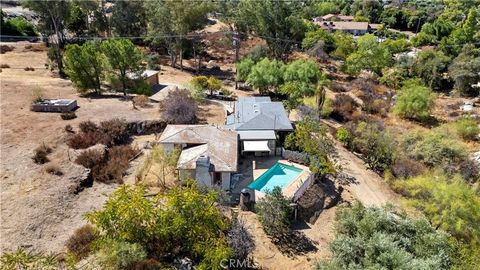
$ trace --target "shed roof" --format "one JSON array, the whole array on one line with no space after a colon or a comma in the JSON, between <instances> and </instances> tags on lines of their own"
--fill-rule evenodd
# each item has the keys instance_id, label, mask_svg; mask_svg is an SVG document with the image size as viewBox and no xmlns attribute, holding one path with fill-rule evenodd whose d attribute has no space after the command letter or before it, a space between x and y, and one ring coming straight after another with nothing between
<instances>
[{"instance_id":1,"label":"shed roof","mask_svg":"<svg viewBox=\"0 0 480 270\"><path fill-rule=\"evenodd\" d=\"M272 130L242 130L238 132L240 140L275 140L276 138L275 132Z\"/></svg>"},{"instance_id":2,"label":"shed roof","mask_svg":"<svg viewBox=\"0 0 480 270\"><path fill-rule=\"evenodd\" d=\"M357 22L345 21L342 21L338 22L317 22L316 24L320 25L321 27L325 29L342 30L363 30L365 31L369 29L369 23L367 22Z\"/></svg>"}]
</instances>

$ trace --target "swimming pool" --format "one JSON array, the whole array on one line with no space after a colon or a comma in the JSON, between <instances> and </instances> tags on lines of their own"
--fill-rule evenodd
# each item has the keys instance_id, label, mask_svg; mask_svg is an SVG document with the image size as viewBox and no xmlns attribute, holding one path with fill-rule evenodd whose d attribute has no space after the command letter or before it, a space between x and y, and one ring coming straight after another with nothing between
<instances>
[{"instance_id":1,"label":"swimming pool","mask_svg":"<svg viewBox=\"0 0 480 270\"><path fill-rule=\"evenodd\" d=\"M297 168L295 167L280 163L276 163L275 165L270 168L259 177L255 181L248 185L248 187L254 190L265 192L268 190L272 191L274 187L277 186L283 189L286 187L296 178L302 173L302 169Z\"/></svg>"}]
</instances>

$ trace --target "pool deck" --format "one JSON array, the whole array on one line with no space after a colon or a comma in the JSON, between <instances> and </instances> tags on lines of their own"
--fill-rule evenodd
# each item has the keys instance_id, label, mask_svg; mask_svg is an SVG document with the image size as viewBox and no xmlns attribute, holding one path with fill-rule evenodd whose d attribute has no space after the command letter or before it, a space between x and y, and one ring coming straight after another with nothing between
<instances>
[{"instance_id":1,"label":"pool deck","mask_svg":"<svg viewBox=\"0 0 480 270\"><path fill-rule=\"evenodd\" d=\"M292 181L288 186L283 189L285 195L291 197L292 197L300 186L307 180L310 175L312 175L308 167L300 164L290 162L286 160L279 156L270 156L268 157L243 157L240 162L238 171L241 175L240 180L235 186L232 190L232 194L240 194L240 191L258 178L270 168L278 162L284 164L298 168L303 170L301 174Z\"/></svg>"}]
</instances>

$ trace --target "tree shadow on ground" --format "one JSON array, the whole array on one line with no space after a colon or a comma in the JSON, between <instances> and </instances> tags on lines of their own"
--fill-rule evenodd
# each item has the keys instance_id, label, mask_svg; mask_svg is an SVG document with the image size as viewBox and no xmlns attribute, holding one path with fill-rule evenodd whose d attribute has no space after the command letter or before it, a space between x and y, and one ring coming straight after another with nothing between
<instances>
[{"instance_id":1,"label":"tree shadow on ground","mask_svg":"<svg viewBox=\"0 0 480 270\"><path fill-rule=\"evenodd\" d=\"M283 254L289 257L293 257L306 254L308 253L317 251L319 249L315 245L316 243L307 237L303 232L295 230L288 230L283 233L279 234L275 237L272 238L272 241Z\"/></svg>"}]
</instances>

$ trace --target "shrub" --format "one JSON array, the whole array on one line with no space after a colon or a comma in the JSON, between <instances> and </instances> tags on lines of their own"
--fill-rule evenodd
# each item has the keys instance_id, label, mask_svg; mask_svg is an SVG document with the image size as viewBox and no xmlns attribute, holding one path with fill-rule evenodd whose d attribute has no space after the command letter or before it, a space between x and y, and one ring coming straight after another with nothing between
<instances>
[{"instance_id":1,"label":"shrub","mask_svg":"<svg viewBox=\"0 0 480 270\"><path fill-rule=\"evenodd\" d=\"M66 132L71 133L75 133L75 131L74 131L72 126L69 124L67 124L64 129Z\"/></svg>"},{"instance_id":2,"label":"shrub","mask_svg":"<svg viewBox=\"0 0 480 270\"><path fill-rule=\"evenodd\" d=\"M79 124L79 129L82 130L80 131L85 133L89 132L93 132L98 130L98 126L93 122L89 120L85 121L84 121Z\"/></svg>"},{"instance_id":3,"label":"shrub","mask_svg":"<svg viewBox=\"0 0 480 270\"><path fill-rule=\"evenodd\" d=\"M247 229L244 221L237 218L239 217L234 217L231 223L230 230L228 231L227 240L229 246L233 249L233 253L232 258L241 261L249 260L249 256L252 252L255 246L254 241L251 234Z\"/></svg>"},{"instance_id":4,"label":"shrub","mask_svg":"<svg viewBox=\"0 0 480 270\"><path fill-rule=\"evenodd\" d=\"M122 145L120 146L115 146L109 149L107 153L107 157L106 161L98 166L94 166L92 170L93 177L95 181L106 183L110 183L115 182L122 183L124 174L129 167L130 159L134 157L139 151L135 149L128 145Z\"/></svg>"},{"instance_id":5,"label":"shrub","mask_svg":"<svg viewBox=\"0 0 480 270\"><path fill-rule=\"evenodd\" d=\"M76 112L62 112L60 116L62 120L68 120L75 119L77 117L75 113Z\"/></svg>"},{"instance_id":6,"label":"shrub","mask_svg":"<svg viewBox=\"0 0 480 270\"><path fill-rule=\"evenodd\" d=\"M396 103L394 107L394 112L398 115L403 118L412 119L422 121L428 120L430 118L430 114L434 104L434 97L431 91L428 87L423 86L417 79L411 80L405 82L403 87L398 95Z\"/></svg>"},{"instance_id":7,"label":"shrub","mask_svg":"<svg viewBox=\"0 0 480 270\"><path fill-rule=\"evenodd\" d=\"M400 145L407 156L423 163L430 167L451 163L457 163L466 159L467 148L461 141L450 133L447 132L442 129L436 129L429 131L425 131L418 129L407 132L407 133L402 136Z\"/></svg>"},{"instance_id":8,"label":"shrub","mask_svg":"<svg viewBox=\"0 0 480 270\"><path fill-rule=\"evenodd\" d=\"M425 172L426 168L423 164L406 157L402 157L395 160L391 167L392 172L396 178L407 178L416 176L421 174Z\"/></svg>"},{"instance_id":9,"label":"shrub","mask_svg":"<svg viewBox=\"0 0 480 270\"><path fill-rule=\"evenodd\" d=\"M331 99L327 98L324 103L321 110L321 116L322 118L326 118L330 117L331 113L333 112L332 101Z\"/></svg>"},{"instance_id":10,"label":"shrub","mask_svg":"<svg viewBox=\"0 0 480 270\"><path fill-rule=\"evenodd\" d=\"M134 107L138 106L144 108L149 106L149 98L147 96L143 95L138 95L140 96L134 96L132 100Z\"/></svg>"},{"instance_id":11,"label":"shrub","mask_svg":"<svg viewBox=\"0 0 480 270\"><path fill-rule=\"evenodd\" d=\"M43 164L48 162L49 160L47 156L52 152L52 149L44 144L43 144L39 146L34 150L34 155L32 159L33 159L35 163L39 164Z\"/></svg>"},{"instance_id":12,"label":"shrub","mask_svg":"<svg viewBox=\"0 0 480 270\"><path fill-rule=\"evenodd\" d=\"M454 123L454 127L458 135L465 140L476 140L478 135L480 134L480 129L479 125L476 120L472 117L466 117L459 120L458 120Z\"/></svg>"},{"instance_id":13,"label":"shrub","mask_svg":"<svg viewBox=\"0 0 480 270\"><path fill-rule=\"evenodd\" d=\"M27 71L33 71L36 70L32 67L25 67L24 70Z\"/></svg>"},{"instance_id":14,"label":"shrub","mask_svg":"<svg viewBox=\"0 0 480 270\"><path fill-rule=\"evenodd\" d=\"M111 145L124 144L129 142L130 138L130 134L128 129L128 125L126 121L122 119L114 118L116 119L113 119L101 122L99 128L102 132L106 134L109 139L109 144Z\"/></svg>"},{"instance_id":15,"label":"shrub","mask_svg":"<svg viewBox=\"0 0 480 270\"><path fill-rule=\"evenodd\" d=\"M57 164L49 164L45 167L45 171L50 174L59 176L63 175L63 173L60 168Z\"/></svg>"},{"instance_id":16,"label":"shrub","mask_svg":"<svg viewBox=\"0 0 480 270\"><path fill-rule=\"evenodd\" d=\"M152 89L148 82L144 80L139 81L141 82L136 83L135 87L134 85L133 93L137 94L138 95L151 96L152 94Z\"/></svg>"},{"instance_id":17,"label":"shrub","mask_svg":"<svg viewBox=\"0 0 480 270\"><path fill-rule=\"evenodd\" d=\"M55 254L48 254L38 253L30 251L26 251L22 248L18 248L15 252L3 252L0 258L0 268L5 270L28 269L37 269L48 270L63 269L62 265Z\"/></svg>"},{"instance_id":18,"label":"shrub","mask_svg":"<svg viewBox=\"0 0 480 270\"><path fill-rule=\"evenodd\" d=\"M390 166L394 160L396 149L396 143L390 133L384 129L384 128L381 124L373 122L369 123L365 122L361 122L353 129L352 135L351 150L364 154L364 158L367 163L373 169L382 172Z\"/></svg>"},{"instance_id":19,"label":"shrub","mask_svg":"<svg viewBox=\"0 0 480 270\"><path fill-rule=\"evenodd\" d=\"M350 144L351 140L352 140L351 135L347 129L343 127L341 127L337 130L336 135L336 139L342 143L342 144L346 146Z\"/></svg>"},{"instance_id":20,"label":"shrub","mask_svg":"<svg viewBox=\"0 0 480 270\"><path fill-rule=\"evenodd\" d=\"M11 67L7 64L2 64L1 63L0 68L9 68Z\"/></svg>"},{"instance_id":21,"label":"shrub","mask_svg":"<svg viewBox=\"0 0 480 270\"><path fill-rule=\"evenodd\" d=\"M170 92L164 100L160 102L160 110L162 119L168 123L173 124L193 124L197 122L196 112L197 110L197 105L194 99L190 95L189 91L184 89L178 89Z\"/></svg>"},{"instance_id":22,"label":"shrub","mask_svg":"<svg viewBox=\"0 0 480 270\"><path fill-rule=\"evenodd\" d=\"M101 265L107 269L131 269L134 264L141 261L147 257L147 253L145 249L140 244L136 243L130 243L125 241L113 240L105 240L97 256L98 260Z\"/></svg>"},{"instance_id":23,"label":"shrub","mask_svg":"<svg viewBox=\"0 0 480 270\"><path fill-rule=\"evenodd\" d=\"M451 255L452 247L449 242L448 235L432 227L426 219L412 219L404 213L397 213L390 207L377 208L373 207L366 208L358 202L351 207L345 207L337 210L335 221L335 238L329 245L333 257L325 261L316 262L315 269L319 270L334 269L450 269L453 259Z\"/></svg>"},{"instance_id":24,"label":"shrub","mask_svg":"<svg viewBox=\"0 0 480 270\"><path fill-rule=\"evenodd\" d=\"M5 45L0 45L0 54L5 54L3 53L9 52L14 50L14 47L13 46Z\"/></svg>"},{"instance_id":25,"label":"shrub","mask_svg":"<svg viewBox=\"0 0 480 270\"><path fill-rule=\"evenodd\" d=\"M84 151L75 159L75 163L76 163L83 166L83 167L91 169L95 167L96 166L101 165L105 160L105 154L103 151L96 149L90 149L85 151Z\"/></svg>"},{"instance_id":26,"label":"shrub","mask_svg":"<svg viewBox=\"0 0 480 270\"><path fill-rule=\"evenodd\" d=\"M70 236L66 243L66 248L75 256L76 260L80 260L88 256L91 250L92 243L96 239L96 235L93 226L87 224L75 230L74 235Z\"/></svg>"},{"instance_id":27,"label":"shrub","mask_svg":"<svg viewBox=\"0 0 480 270\"><path fill-rule=\"evenodd\" d=\"M32 89L31 99L32 103L35 103L40 102L44 100L44 94L45 90L42 87L36 86Z\"/></svg>"},{"instance_id":28,"label":"shrub","mask_svg":"<svg viewBox=\"0 0 480 270\"><path fill-rule=\"evenodd\" d=\"M388 105L386 101L375 95L371 94L363 94L358 97L363 101L362 109L366 112L370 114L379 114L386 117Z\"/></svg>"},{"instance_id":29,"label":"shrub","mask_svg":"<svg viewBox=\"0 0 480 270\"><path fill-rule=\"evenodd\" d=\"M356 110L358 106L357 102L350 96L346 94L338 94L335 98L332 103L333 111L332 110L332 115L335 119L335 117L339 118L339 120L343 121L347 120L351 120L354 119L353 114Z\"/></svg>"},{"instance_id":30,"label":"shrub","mask_svg":"<svg viewBox=\"0 0 480 270\"><path fill-rule=\"evenodd\" d=\"M71 135L67 140L67 145L72 148L75 149L85 149L91 146L98 144L107 144L110 140L106 134L97 130L98 131L85 132L81 132L74 134Z\"/></svg>"},{"instance_id":31,"label":"shrub","mask_svg":"<svg viewBox=\"0 0 480 270\"><path fill-rule=\"evenodd\" d=\"M286 198L284 196L280 187L276 186L271 191L267 191L264 198L257 202L256 209L259 219L263 226L263 228L268 235L272 236L276 236L285 234L289 229L291 212L290 201Z\"/></svg>"},{"instance_id":32,"label":"shrub","mask_svg":"<svg viewBox=\"0 0 480 270\"><path fill-rule=\"evenodd\" d=\"M336 81L332 81L329 87L330 90L334 92L340 93L341 92L347 92L347 91L346 87L342 84Z\"/></svg>"}]
</instances>

